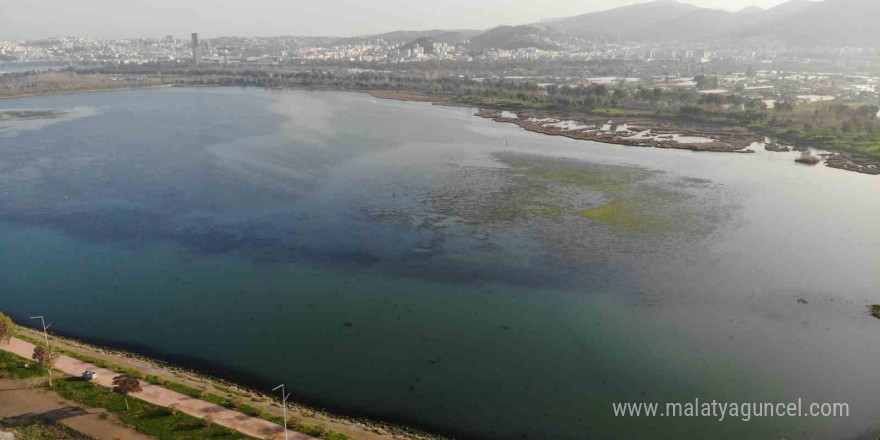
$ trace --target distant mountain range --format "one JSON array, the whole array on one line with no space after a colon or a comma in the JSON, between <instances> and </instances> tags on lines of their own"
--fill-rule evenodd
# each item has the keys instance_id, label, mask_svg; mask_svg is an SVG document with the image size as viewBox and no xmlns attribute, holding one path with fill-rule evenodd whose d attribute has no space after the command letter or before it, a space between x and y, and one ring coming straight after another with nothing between
<instances>
[{"instance_id":1,"label":"distant mountain range","mask_svg":"<svg viewBox=\"0 0 880 440\"><path fill-rule=\"evenodd\" d=\"M704 8L669 0L660 0L557 20L543 24L548 28L583 36L608 36L623 40L648 41L708 41L745 42L767 40L776 41L794 46L813 47L818 46L880 46L880 0L828 0L822 1L794 0L766 10L754 6L735 12Z\"/></svg>"},{"instance_id":2,"label":"distant mountain range","mask_svg":"<svg viewBox=\"0 0 880 440\"><path fill-rule=\"evenodd\" d=\"M530 25L497 27L489 30L459 30L397 31L384 34L335 40L337 44L362 42L381 39L393 44L412 44L419 40L426 42L438 41L453 44L466 44L475 49L516 49L528 47L551 50L570 42L601 37L623 41L716 42L740 45L767 43L780 43L795 47L813 47L880 46L880 0L827 0L823 1L793 0L767 10L754 6L735 12L704 8L671 0L660 0L571 17L544 21Z\"/></svg>"},{"instance_id":3,"label":"distant mountain range","mask_svg":"<svg viewBox=\"0 0 880 440\"><path fill-rule=\"evenodd\" d=\"M333 41L333 44L356 44L379 40L383 40L392 44L405 44L414 43L416 40L429 38L434 41L452 44L459 44L468 40L473 37L486 32L482 30L450 30L434 29L436 30L418 31L395 31L382 34L337 39Z\"/></svg>"}]
</instances>

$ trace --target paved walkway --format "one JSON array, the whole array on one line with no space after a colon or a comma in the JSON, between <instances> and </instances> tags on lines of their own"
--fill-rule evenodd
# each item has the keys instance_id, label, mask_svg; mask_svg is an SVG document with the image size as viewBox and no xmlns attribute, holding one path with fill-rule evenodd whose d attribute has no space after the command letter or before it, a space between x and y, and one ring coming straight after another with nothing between
<instances>
[{"instance_id":1,"label":"paved walkway","mask_svg":"<svg viewBox=\"0 0 880 440\"><path fill-rule=\"evenodd\" d=\"M60 398L57 394L46 391L42 388L31 388L26 381L0 379L0 418L11 424L16 425L20 423L25 424L34 419L46 419L63 424L77 431L97 440L155 440L135 430L121 425L111 420L103 419L99 416L106 411L98 408L83 409L80 405Z\"/></svg>"},{"instance_id":2,"label":"paved walkway","mask_svg":"<svg viewBox=\"0 0 880 440\"><path fill-rule=\"evenodd\" d=\"M195 417L200 418L210 415L214 423L218 424L259 439L284 439L283 426L262 419L250 416L158 386L149 384L141 381L142 391L129 395L164 408L176 403L179 410ZM112 379L120 374L64 355L57 357L54 369L79 378L85 370L96 372L97 377L94 383L105 387L112 388ZM0 345L0 349L7 351L30 360L35 346L29 343L13 337L8 345ZM312 437L301 433L289 432L289 438L295 440L317 440Z\"/></svg>"}]
</instances>

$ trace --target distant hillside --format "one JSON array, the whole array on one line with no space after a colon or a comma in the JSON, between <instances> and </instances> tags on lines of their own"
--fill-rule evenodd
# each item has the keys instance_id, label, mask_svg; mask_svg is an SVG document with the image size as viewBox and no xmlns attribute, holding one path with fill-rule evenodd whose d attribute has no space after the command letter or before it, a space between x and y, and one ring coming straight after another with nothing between
<instances>
[{"instance_id":1,"label":"distant hillside","mask_svg":"<svg viewBox=\"0 0 880 440\"><path fill-rule=\"evenodd\" d=\"M647 41L660 40L675 40L680 41L708 39L725 34L739 28L747 20L751 18L720 10L708 9L698 9L680 16L646 27L638 33L640 39Z\"/></svg>"},{"instance_id":2,"label":"distant hillside","mask_svg":"<svg viewBox=\"0 0 880 440\"><path fill-rule=\"evenodd\" d=\"M781 5L768 11L768 17L763 19L756 25L744 27L731 36L736 37L756 35L781 41L790 45L807 47L820 46L842 47L847 46L867 46L880 47L880 0L827 0L823 2L810 2L799 0Z\"/></svg>"},{"instance_id":3,"label":"distant hillside","mask_svg":"<svg viewBox=\"0 0 880 440\"><path fill-rule=\"evenodd\" d=\"M839 47L846 46L880 46L880 27L877 22L880 17L880 0L827 0L823 2L803 0L794 0L767 10L755 7L746 8L736 13L699 7L670 0L661 0L551 21L545 24L548 28L582 36L608 36L631 41L711 41L740 42L744 39L774 40L794 46L810 47L818 45Z\"/></svg>"},{"instance_id":4,"label":"distant hillside","mask_svg":"<svg viewBox=\"0 0 880 440\"><path fill-rule=\"evenodd\" d=\"M421 38L432 37L449 33L449 31L437 29L432 30L420 31L396 31L380 34L338 39L333 43L338 45L347 44L359 44L371 41L383 40L391 44L405 44Z\"/></svg>"},{"instance_id":5,"label":"distant hillside","mask_svg":"<svg viewBox=\"0 0 880 440\"><path fill-rule=\"evenodd\" d=\"M552 32L549 32L542 28L534 26L502 26L493 29L474 37L470 41L470 46L475 48L484 49L499 49L512 50L532 47L545 50L551 50L558 49L559 45L555 40Z\"/></svg>"},{"instance_id":6,"label":"distant hillside","mask_svg":"<svg viewBox=\"0 0 880 440\"><path fill-rule=\"evenodd\" d=\"M449 44L460 44L469 40L479 35L485 31L481 30L456 30L454 31L449 31L433 36L432 38L437 41Z\"/></svg>"},{"instance_id":7,"label":"distant hillside","mask_svg":"<svg viewBox=\"0 0 880 440\"><path fill-rule=\"evenodd\" d=\"M645 42L649 41L714 42L745 44L773 41L799 47L829 46L833 47L856 46L880 46L880 0L827 0L823 1L793 0L766 10L753 6L734 12L704 8L672 0L658 0L578 16L544 21L537 25L501 26L487 31L455 30L398 31L382 34L334 40L334 44L356 44L381 39L392 44L410 45L423 38L426 48L433 41L459 45L469 40L469 45L475 49L516 49L532 47L548 50L557 49L566 44L578 44L580 38L610 37L625 41Z\"/></svg>"},{"instance_id":8,"label":"distant hillside","mask_svg":"<svg viewBox=\"0 0 880 440\"><path fill-rule=\"evenodd\" d=\"M645 34L645 29L657 26L661 23L676 19L702 9L695 6L668 0L661 0L652 2L639 4L557 20L545 24L547 27L577 35L604 35L625 38L630 38L634 36L638 38Z\"/></svg>"}]
</instances>

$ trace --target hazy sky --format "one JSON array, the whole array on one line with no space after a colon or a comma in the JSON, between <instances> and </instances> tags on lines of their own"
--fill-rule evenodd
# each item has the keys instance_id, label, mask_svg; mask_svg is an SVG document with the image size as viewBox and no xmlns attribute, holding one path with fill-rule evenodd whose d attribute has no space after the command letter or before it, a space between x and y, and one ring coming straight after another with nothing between
<instances>
[{"instance_id":1,"label":"hazy sky","mask_svg":"<svg viewBox=\"0 0 880 440\"><path fill-rule=\"evenodd\" d=\"M525 24L548 18L570 16L640 2L635 0L314 0L0 0L0 39L30 39L61 35L78 35L104 38L159 37L170 33L181 38L196 30L205 38L227 35L255 36L294 35L350 36L404 29L411 30L439 28L487 28L503 24ZM766 8L785 2L785 0L690 0L692 4L720 9L737 10L752 4Z\"/></svg>"}]
</instances>

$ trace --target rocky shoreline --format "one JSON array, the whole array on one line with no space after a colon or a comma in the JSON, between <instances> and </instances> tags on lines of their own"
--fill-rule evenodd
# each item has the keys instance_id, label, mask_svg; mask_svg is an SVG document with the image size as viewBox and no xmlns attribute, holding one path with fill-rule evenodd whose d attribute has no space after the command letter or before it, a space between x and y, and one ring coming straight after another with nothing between
<instances>
[{"instance_id":1,"label":"rocky shoreline","mask_svg":"<svg viewBox=\"0 0 880 440\"><path fill-rule=\"evenodd\" d=\"M880 161L848 153L843 153L837 152L825 159L825 165L828 167L872 175L880 175Z\"/></svg>"},{"instance_id":2,"label":"rocky shoreline","mask_svg":"<svg viewBox=\"0 0 880 440\"><path fill-rule=\"evenodd\" d=\"M281 408L276 396L246 386L135 353L108 347L95 346L79 340L52 334L51 343L55 347L68 352L77 353L122 367L135 370L145 377L152 375L195 388L204 389L206 394L214 394L238 400L277 416L281 416ZM329 428L343 433L356 440L447 440L444 436L425 432L417 428L362 418L350 417L316 408L289 400L287 406L289 417ZM28 327L19 326L19 337L29 342L37 342L42 339L42 334Z\"/></svg>"}]
</instances>

